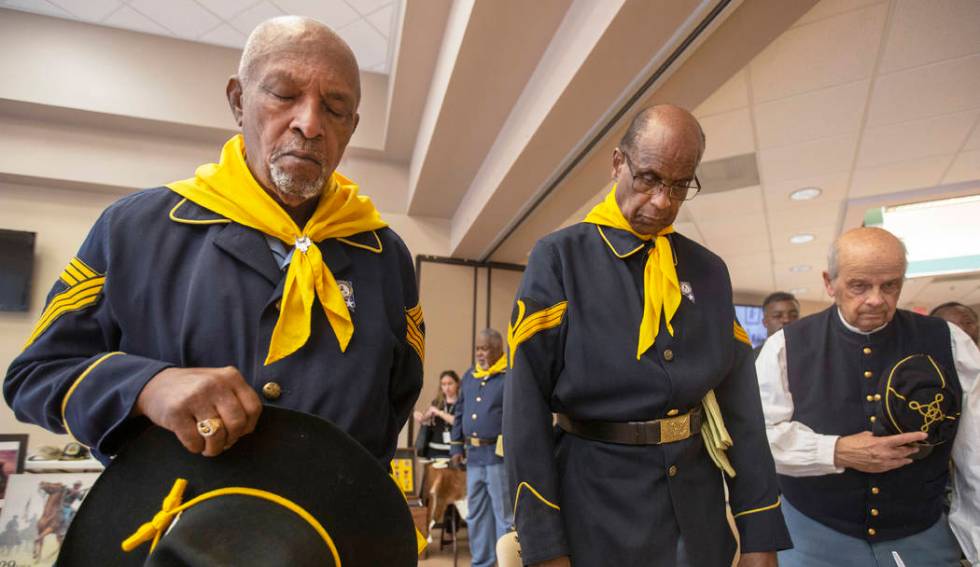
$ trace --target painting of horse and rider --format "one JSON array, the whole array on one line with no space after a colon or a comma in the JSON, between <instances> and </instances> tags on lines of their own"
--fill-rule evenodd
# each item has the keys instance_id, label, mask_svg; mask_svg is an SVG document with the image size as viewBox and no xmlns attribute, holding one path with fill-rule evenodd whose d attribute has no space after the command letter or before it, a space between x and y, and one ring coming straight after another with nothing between
<instances>
[{"instance_id":1,"label":"painting of horse and rider","mask_svg":"<svg viewBox=\"0 0 980 567\"><path fill-rule=\"evenodd\" d=\"M29 474L11 475L7 480L6 495L0 519L0 566L6 567L49 566L54 564L67 529L85 496L99 475L95 473L73 473L69 474Z\"/></svg>"}]
</instances>

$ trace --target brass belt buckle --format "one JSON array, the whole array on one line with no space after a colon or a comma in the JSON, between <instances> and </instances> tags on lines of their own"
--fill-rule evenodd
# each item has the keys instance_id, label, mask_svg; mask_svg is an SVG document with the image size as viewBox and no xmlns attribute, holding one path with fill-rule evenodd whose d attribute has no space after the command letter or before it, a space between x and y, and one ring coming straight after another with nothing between
<instances>
[{"instance_id":1,"label":"brass belt buckle","mask_svg":"<svg viewBox=\"0 0 980 567\"><path fill-rule=\"evenodd\" d=\"M660 443L671 443L686 439L690 436L690 412L684 415L668 418L661 419L660 436Z\"/></svg>"}]
</instances>

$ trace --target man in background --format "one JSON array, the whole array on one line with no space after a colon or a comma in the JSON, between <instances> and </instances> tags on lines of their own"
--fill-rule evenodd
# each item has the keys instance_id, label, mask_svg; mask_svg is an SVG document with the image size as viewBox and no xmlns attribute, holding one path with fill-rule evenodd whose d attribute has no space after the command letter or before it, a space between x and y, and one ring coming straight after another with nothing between
<instances>
[{"instance_id":1,"label":"man in background","mask_svg":"<svg viewBox=\"0 0 980 567\"><path fill-rule=\"evenodd\" d=\"M496 561L496 542L513 526L512 503L509 494L503 457L497 454L496 449L501 435L504 387L507 370L507 358L504 353L502 335L494 329L485 329L478 334L475 350L475 367L468 370L461 379L459 398L455 406L451 447L452 463L457 466L462 464L465 450L468 508L467 521L473 567L491 567Z\"/></svg>"},{"instance_id":2,"label":"man in background","mask_svg":"<svg viewBox=\"0 0 980 567\"><path fill-rule=\"evenodd\" d=\"M960 328L977 344L980 339L980 328L978 328L978 318L977 314L974 310L967 306L957 302L948 302L935 307L929 314L930 316L937 317L954 324Z\"/></svg>"},{"instance_id":3,"label":"man in background","mask_svg":"<svg viewBox=\"0 0 980 567\"><path fill-rule=\"evenodd\" d=\"M763 324L767 332L767 337L771 336L786 325L795 321L799 318L800 305L795 296L787 292L777 291L767 296L763 303ZM756 359L763 345L760 345L753 350Z\"/></svg>"}]
</instances>

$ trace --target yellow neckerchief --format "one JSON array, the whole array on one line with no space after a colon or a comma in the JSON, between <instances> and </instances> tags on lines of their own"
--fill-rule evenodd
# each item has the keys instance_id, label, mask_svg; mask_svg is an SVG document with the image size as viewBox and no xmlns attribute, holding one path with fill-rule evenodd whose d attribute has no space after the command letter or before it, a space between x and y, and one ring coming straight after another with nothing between
<instances>
[{"instance_id":1,"label":"yellow neckerchief","mask_svg":"<svg viewBox=\"0 0 980 567\"><path fill-rule=\"evenodd\" d=\"M494 375L505 371L507 366L507 355L501 355L501 357L492 365L486 369L482 369L477 366L474 369L473 374L474 378L478 378L480 379Z\"/></svg>"},{"instance_id":2,"label":"yellow neckerchief","mask_svg":"<svg viewBox=\"0 0 980 567\"><path fill-rule=\"evenodd\" d=\"M660 231L656 236L640 234L634 231L623 215L615 198L616 187L615 185L603 201L594 207L583 222L624 230L645 241L655 238L654 247L649 251L644 271L644 309L639 331L637 359L653 345L659 331L661 313L665 313L667 330L673 336L671 321L681 302L681 294L672 251L666 235L675 232L672 225Z\"/></svg>"},{"instance_id":3,"label":"yellow neckerchief","mask_svg":"<svg viewBox=\"0 0 980 567\"><path fill-rule=\"evenodd\" d=\"M298 515L312 527L324 541L330 552L337 567L341 566L339 554L332 539L321 523L306 510L294 502L277 494L262 490L244 487L229 487L213 490L200 495L185 503L181 503L187 484L186 479L178 478L163 501L161 510L155 514L152 520L143 524L120 545L125 553L132 551L147 541L151 541L150 554L154 551L160 539L177 515L202 502L217 497L229 495L239 495L255 497L269 501L284 507Z\"/></svg>"},{"instance_id":4,"label":"yellow neckerchief","mask_svg":"<svg viewBox=\"0 0 980 567\"><path fill-rule=\"evenodd\" d=\"M333 173L311 218L301 230L287 213L266 192L255 180L245 162L243 137L237 134L224 145L219 164L204 164L197 169L193 178L171 183L168 188L201 206L233 221L274 237L295 248L286 276L280 314L272 334L266 365L287 357L305 344L310 334L312 305L317 296L343 353L346 349L354 332L351 316L333 274L324 262L316 243L331 238L341 238L387 226L369 199L358 194L358 185L337 172Z\"/></svg>"}]
</instances>

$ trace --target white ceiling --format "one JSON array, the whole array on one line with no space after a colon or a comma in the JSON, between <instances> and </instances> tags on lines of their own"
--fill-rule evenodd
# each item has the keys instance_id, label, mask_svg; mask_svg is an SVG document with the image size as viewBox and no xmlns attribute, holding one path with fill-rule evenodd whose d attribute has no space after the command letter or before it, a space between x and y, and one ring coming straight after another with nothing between
<instances>
[{"instance_id":1,"label":"white ceiling","mask_svg":"<svg viewBox=\"0 0 980 567\"><path fill-rule=\"evenodd\" d=\"M107 0L0 0L0 7L30 12L146 33L241 49L250 31L260 22L273 17L290 14L314 17L330 26L345 39L354 51L362 70L386 74L390 71L398 14L403 0Z\"/></svg>"},{"instance_id":2,"label":"white ceiling","mask_svg":"<svg viewBox=\"0 0 980 567\"><path fill-rule=\"evenodd\" d=\"M695 110L707 135L706 161L755 152L761 185L718 194L705 194L686 205L678 228L691 234L727 260L736 289L747 291L795 290L802 299L827 300L820 281L828 247L843 228L846 210L874 197L890 202L909 200L914 191L980 179L980 4L977 0L848 0L822 0ZM953 281L911 280L901 298L906 307L928 307L947 300L980 303L980 276ZM824 190L817 200L798 202L789 199L789 193L811 185ZM812 243L791 245L790 237L801 232L815 235ZM971 192L980 192L980 183Z\"/></svg>"}]
</instances>

